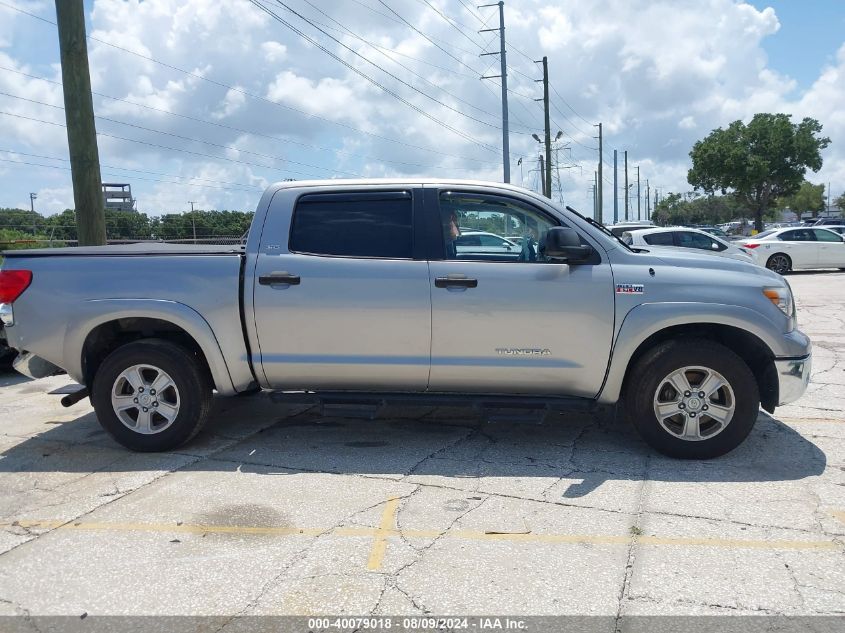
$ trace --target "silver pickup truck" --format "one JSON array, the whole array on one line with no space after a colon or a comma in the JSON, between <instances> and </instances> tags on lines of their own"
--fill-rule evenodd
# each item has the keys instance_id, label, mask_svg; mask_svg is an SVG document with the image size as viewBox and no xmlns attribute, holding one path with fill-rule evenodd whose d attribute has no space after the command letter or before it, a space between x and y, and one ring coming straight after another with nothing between
<instances>
[{"instance_id":1,"label":"silver pickup truck","mask_svg":"<svg viewBox=\"0 0 845 633\"><path fill-rule=\"evenodd\" d=\"M767 412L802 395L810 374L811 343L797 328L793 294L784 278L759 266L705 255L656 253L629 248L595 222L524 189L500 184L463 181L340 180L275 183L261 197L245 247L214 247L144 244L8 252L0 278L0 312L11 346L21 352L15 366L32 376L63 370L84 387L72 401L89 395L101 425L122 444L137 451L166 451L192 439L208 417L214 390L222 397L263 388L280 397L309 397L331 406L372 406L395 401L473 403L492 416L561 407L590 408L624 401L625 411L644 439L659 452L682 458L710 458L734 449L750 433L761 405ZM508 248L455 246L463 231L508 236Z\"/></svg>"}]
</instances>

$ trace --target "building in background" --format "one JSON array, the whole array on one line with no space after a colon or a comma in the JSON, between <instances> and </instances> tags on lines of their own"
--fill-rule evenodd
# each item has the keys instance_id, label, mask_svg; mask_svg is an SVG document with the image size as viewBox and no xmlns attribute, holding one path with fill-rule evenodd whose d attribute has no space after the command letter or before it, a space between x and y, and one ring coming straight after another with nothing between
<instances>
[{"instance_id":1,"label":"building in background","mask_svg":"<svg viewBox=\"0 0 845 633\"><path fill-rule=\"evenodd\" d=\"M131 188L130 184L114 183L102 183L102 187L105 210L128 211L135 211L135 205L136 201L132 196Z\"/></svg>"}]
</instances>

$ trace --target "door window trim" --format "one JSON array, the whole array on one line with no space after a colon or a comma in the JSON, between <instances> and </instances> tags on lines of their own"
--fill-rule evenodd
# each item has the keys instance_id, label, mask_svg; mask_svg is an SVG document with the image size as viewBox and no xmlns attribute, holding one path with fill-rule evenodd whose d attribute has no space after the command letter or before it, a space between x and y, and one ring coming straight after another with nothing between
<instances>
[{"instance_id":1,"label":"door window trim","mask_svg":"<svg viewBox=\"0 0 845 633\"><path fill-rule=\"evenodd\" d=\"M441 261L479 263L519 263L523 264L527 262L509 261L500 261L484 259L447 259L446 254L446 245L443 237L440 219L441 210L440 203L441 195L450 193L471 196L483 197L487 199L500 201L506 204L521 205L547 219L552 226L564 226L573 228L537 205L519 198L493 193L459 188L445 187L435 187L425 189L426 195L426 216L431 220L428 229L429 261ZM596 247L592 242L588 242L595 251ZM581 231L577 232L581 235Z\"/></svg>"},{"instance_id":2,"label":"door window trim","mask_svg":"<svg viewBox=\"0 0 845 633\"><path fill-rule=\"evenodd\" d=\"M395 187L382 190L356 190L311 192L305 191L294 200L290 218L287 240L287 251L291 254L337 259L349 259L383 261L418 261L426 259L425 249L421 237L425 232L422 222L424 218L423 207L423 198L418 187ZM301 202L338 201L355 197L358 201L365 201L411 199L411 257L387 257L352 255L341 255L294 250L291 246L297 211Z\"/></svg>"}]
</instances>

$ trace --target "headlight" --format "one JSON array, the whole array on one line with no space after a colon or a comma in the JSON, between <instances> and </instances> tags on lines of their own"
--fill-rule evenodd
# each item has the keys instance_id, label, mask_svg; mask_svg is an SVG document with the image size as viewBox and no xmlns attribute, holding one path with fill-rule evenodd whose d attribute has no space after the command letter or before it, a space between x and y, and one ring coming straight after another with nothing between
<instances>
[{"instance_id":1,"label":"headlight","mask_svg":"<svg viewBox=\"0 0 845 633\"><path fill-rule=\"evenodd\" d=\"M793 296L791 290L788 285L785 287L769 287L763 288L763 294L789 318L795 317L795 309Z\"/></svg>"}]
</instances>

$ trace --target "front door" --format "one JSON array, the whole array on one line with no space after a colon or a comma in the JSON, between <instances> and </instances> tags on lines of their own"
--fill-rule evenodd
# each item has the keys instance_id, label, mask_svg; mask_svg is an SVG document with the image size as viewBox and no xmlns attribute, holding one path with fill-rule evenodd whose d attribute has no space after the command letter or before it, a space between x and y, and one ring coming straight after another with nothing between
<instances>
[{"instance_id":1,"label":"front door","mask_svg":"<svg viewBox=\"0 0 845 633\"><path fill-rule=\"evenodd\" d=\"M548 211L518 198L467 191L447 191L434 187L426 189L426 211L440 218L438 251L430 264L432 324L430 392L512 393L593 396L599 391L607 367L614 326L614 292L611 268L604 253L597 244L594 262L576 265L546 262L541 244L548 229L562 223ZM520 246L512 252L454 247L461 235L475 232L491 233Z\"/></svg>"},{"instance_id":2,"label":"front door","mask_svg":"<svg viewBox=\"0 0 845 633\"><path fill-rule=\"evenodd\" d=\"M260 362L268 387L288 389L347 389L424 391L428 379L430 352L430 296L426 258L415 256L415 208L412 190L364 191L341 193L314 193L300 197L291 211L292 200L272 201L263 230L255 274L254 291L255 324L259 346Z\"/></svg>"},{"instance_id":3,"label":"front door","mask_svg":"<svg viewBox=\"0 0 845 633\"><path fill-rule=\"evenodd\" d=\"M845 267L845 242L843 242L843 238L832 231L824 229L814 228L812 230L816 237L818 243L819 267Z\"/></svg>"}]
</instances>

